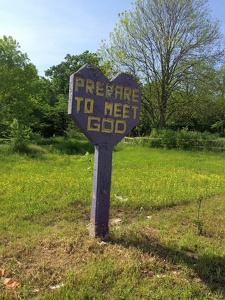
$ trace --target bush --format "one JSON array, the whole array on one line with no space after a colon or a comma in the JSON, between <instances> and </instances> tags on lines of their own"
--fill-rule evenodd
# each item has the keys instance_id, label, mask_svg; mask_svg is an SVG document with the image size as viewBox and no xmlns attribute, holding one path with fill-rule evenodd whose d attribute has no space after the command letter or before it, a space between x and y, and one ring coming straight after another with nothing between
<instances>
[{"instance_id":1,"label":"bush","mask_svg":"<svg viewBox=\"0 0 225 300\"><path fill-rule=\"evenodd\" d=\"M218 140L216 135L209 134L208 132L201 133L194 131L190 131L186 128L182 128L184 129L178 131L174 131L170 129L158 130L160 131L153 130L150 136L150 147L158 148L163 147L169 149L177 148L186 150L197 149L203 149L208 150L217 149L222 150L224 147L224 141Z\"/></svg>"},{"instance_id":2,"label":"bush","mask_svg":"<svg viewBox=\"0 0 225 300\"><path fill-rule=\"evenodd\" d=\"M176 148L177 146L176 136L176 132L170 129L168 130L167 131L166 129L161 131L162 139L162 146L165 148L169 149Z\"/></svg>"},{"instance_id":3,"label":"bush","mask_svg":"<svg viewBox=\"0 0 225 300\"><path fill-rule=\"evenodd\" d=\"M29 138L30 138L31 129L27 127L20 125L17 119L14 119L11 125L10 126L10 141L11 139L10 147L12 151L17 152L27 152L28 150L28 146L27 148Z\"/></svg>"},{"instance_id":4,"label":"bush","mask_svg":"<svg viewBox=\"0 0 225 300\"><path fill-rule=\"evenodd\" d=\"M149 141L150 147L157 148L161 148L162 146L162 138L160 138L160 136L159 132L155 129L153 129L151 133Z\"/></svg>"},{"instance_id":5,"label":"bush","mask_svg":"<svg viewBox=\"0 0 225 300\"><path fill-rule=\"evenodd\" d=\"M153 147L157 147L157 148L161 147L169 149L176 148L176 132L170 129L168 129L158 130L154 129L151 134L150 137L150 145Z\"/></svg>"},{"instance_id":6,"label":"bush","mask_svg":"<svg viewBox=\"0 0 225 300\"><path fill-rule=\"evenodd\" d=\"M177 148L183 149L186 150L194 149L198 148L199 138L199 133L194 131L188 131L187 128L185 128L177 132L176 143L177 141Z\"/></svg>"}]
</instances>

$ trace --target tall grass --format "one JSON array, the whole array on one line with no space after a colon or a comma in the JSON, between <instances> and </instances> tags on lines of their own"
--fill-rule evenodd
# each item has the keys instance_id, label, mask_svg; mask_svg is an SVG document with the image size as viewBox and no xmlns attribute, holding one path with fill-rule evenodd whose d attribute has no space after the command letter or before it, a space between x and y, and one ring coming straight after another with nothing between
<instances>
[{"instance_id":1,"label":"tall grass","mask_svg":"<svg viewBox=\"0 0 225 300\"><path fill-rule=\"evenodd\" d=\"M166 206L193 201L197 198L211 197L215 195L219 195L224 194L225 190L224 182L225 177L224 155L211 154L200 152L180 152L173 150L157 150L145 148L139 148L135 149L128 146L125 151L115 153L114 158L113 185L113 193L123 193L125 198L129 197L129 205L136 207L144 206L149 207L157 207Z\"/></svg>"},{"instance_id":2,"label":"tall grass","mask_svg":"<svg viewBox=\"0 0 225 300\"><path fill-rule=\"evenodd\" d=\"M93 167L93 148L83 140L79 141L71 140L66 141L58 138L53 141L41 141L36 145L30 146L30 152L26 154L9 154L4 145L0 146L0 166L1 170L0 183L0 269L6 269L6 277L14 277L22 283L16 290L7 290L0 277L0 292L2 299L154 299L224 299L225 295L225 225L225 155L221 153L209 153L193 151L180 151L160 149L151 149L143 147L120 144L114 149L113 160L109 241L105 242L88 237L88 228L91 203ZM198 235L195 221L197 217L202 223L202 234ZM77 144L77 154L71 155L71 145ZM199 199L202 205L199 210Z\"/></svg>"}]
</instances>

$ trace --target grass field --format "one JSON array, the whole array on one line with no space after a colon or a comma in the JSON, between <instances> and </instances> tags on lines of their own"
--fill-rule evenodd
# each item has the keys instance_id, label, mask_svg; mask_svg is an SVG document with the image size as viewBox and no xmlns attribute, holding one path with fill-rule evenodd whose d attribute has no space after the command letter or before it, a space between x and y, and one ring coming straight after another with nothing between
<instances>
[{"instance_id":1,"label":"grass field","mask_svg":"<svg viewBox=\"0 0 225 300\"><path fill-rule=\"evenodd\" d=\"M4 144L0 148L0 270L5 270L5 274L0 279L0 299L44 299L48 300L85 299L158 299L166 300L187 299L225 299L225 153L218 153L156 149L120 144L116 147L113 156L110 220L110 232L107 242L89 237L88 228L91 205L93 165L93 147L85 141L75 142L56 139L31 146L29 154L10 154ZM16 289L7 289L4 283L6 277L21 282Z\"/></svg>"}]
</instances>

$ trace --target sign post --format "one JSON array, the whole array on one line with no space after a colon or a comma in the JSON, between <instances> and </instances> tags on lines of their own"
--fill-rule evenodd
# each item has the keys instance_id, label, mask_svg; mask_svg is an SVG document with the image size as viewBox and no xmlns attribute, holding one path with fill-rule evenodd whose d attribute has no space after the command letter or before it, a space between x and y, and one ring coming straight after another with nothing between
<instances>
[{"instance_id":1,"label":"sign post","mask_svg":"<svg viewBox=\"0 0 225 300\"><path fill-rule=\"evenodd\" d=\"M110 81L98 68L89 65L85 65L70 76L70 87L69 94L68 113L81 130L94 145L95 149L92 202L90 235L96 237L103 237L107 235L109 231L108 224L109 218L111 177L112 163L112 150L114 146L122 140L139 121L140 113L140 104L141 96L139 87L134 77L124 73L120 73Z\"/></svg>"}]
</instances>

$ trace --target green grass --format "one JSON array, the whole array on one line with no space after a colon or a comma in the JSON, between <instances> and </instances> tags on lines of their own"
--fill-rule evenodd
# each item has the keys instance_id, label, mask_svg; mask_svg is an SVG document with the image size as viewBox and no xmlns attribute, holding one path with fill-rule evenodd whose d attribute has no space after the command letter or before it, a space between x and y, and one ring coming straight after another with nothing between
<instances>
[{"instance_id":1,"label":"green grass","mask_svg":"<svg viewBox=\"0 0 225 300\"><path fill-rule=\"evenodd\" d=\"M110 235L106 242L89 237L88 228L91 205L94 148L84 140L77 141L71 140L56 139L42 141L37 145L31 145L29 154L13 154L8 152L5 145L0 145L0 167L1 171L0 182L0 269L6 269L5 277L11 277L21 282L20 286L14 290L7 290L3 283L4 278L0 278L0 289L1 299L123 299L225 299L225 153L191 152L148 148L121 144L114 148L111 195L110 224ZM200 236L196 221L201 222L202 231ZM128 200L122 202L114 196L119 195ZM116 218L121 220L116 225L112 221ZM71 145L76 147L75 153ZM199 200L201 204L199 211Z\"/></svg>"}]
</instances>

